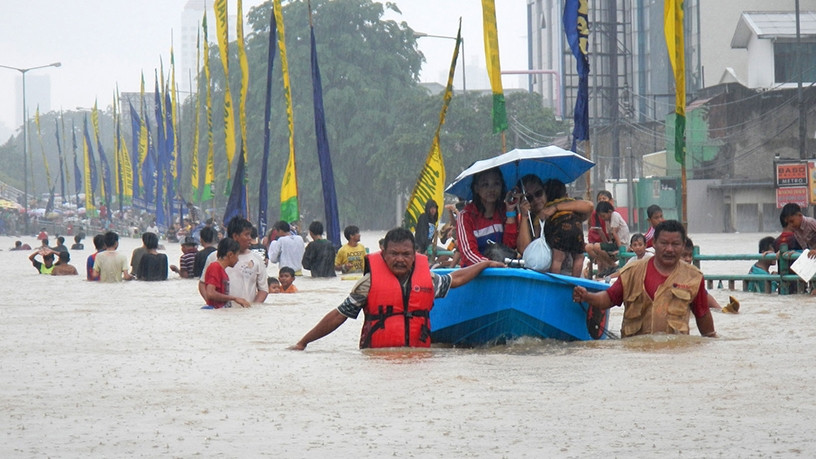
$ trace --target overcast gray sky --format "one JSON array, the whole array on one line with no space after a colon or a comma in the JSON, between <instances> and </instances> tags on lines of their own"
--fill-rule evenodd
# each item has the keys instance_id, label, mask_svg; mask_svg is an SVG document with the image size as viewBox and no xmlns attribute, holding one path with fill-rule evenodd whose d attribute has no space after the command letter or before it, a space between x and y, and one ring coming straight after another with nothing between
<instances>
[{"instance_id":1,"label":"overcast gray sky","mask_svg":"<svg viewBox=\"0 0 816 459\"><path fill-rule=\"evenodd\" d=\"M116 82L121 92L138 91L140 71L150 75L159 65L159 56L168 65L172 29L175 36L180 36L182 9L188 0L141 0L137 2L120 0L0 0L2 23L0 27L0 64L20 68L39 66L59 61L62 67L30 71L29 75L49 74L51 81L51 109L74 109L78 106L90 107L98 96L100 106L110 105ZM470 71L474 65L484 66L481 7L481 0L395 0L403 16L390 15L386 18L406 21L414 30L436 35L455 36L459 17L462 16L466 63ZM497 17L502 65L505 70L526 68L526 0L497 0ZM420 80L444 82L453 47L453 40L421 38L418 45L427 58ZM15 128L16 94L20 72L0 68L0 125L0 133ZM519 76L507 76L503 78L505 87L519 87ZM244 14L263 0L244 0ZM468 81L468 89L477 89L478 80ZM237 1L229 0L229 7L234 13ZM461 74L456 74L456 87L460 88ZM32 116L36 107L29 105L29 111ZM176 52L178 60L179 45L176 37Z\"/></svg>"}]
</instances>

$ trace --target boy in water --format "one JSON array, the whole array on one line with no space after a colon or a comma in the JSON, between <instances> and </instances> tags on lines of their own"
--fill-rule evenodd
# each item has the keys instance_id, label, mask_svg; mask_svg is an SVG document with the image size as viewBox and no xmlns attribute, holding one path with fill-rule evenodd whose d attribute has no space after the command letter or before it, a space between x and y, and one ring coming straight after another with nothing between
<instances>
[{"instance_id":1,"label":"boy in water","mask_svg":"<svg viewBox=\"0 0 816 459\"><path fill-rule=\"evenodd\" d=\"M364 260L366 253L365 247L360 242L361 238L359 228L351 224L344 229L344 235L348 242L339 249L335 259L335 269L345 273L362 273Z\"/></svg>"},{"instance_id":2,"label":"boy in water","mask_svg":"<svg viewBox=\"0 0 816 459\"><path fill-rule=\"evenodd\" d=\"M776 259L763 259L758 261L749 269L749 274L770 274L770 268L776 264ZM759 242L759 253L764 255L775 254L774 245L775 238L769 236L762 238ZM747 289L749 292L762 293L764 292L764 282L756 281L749 281ZM771 292L776 291L778 287L778 282L771 282Z\"/></svg>"},{"instance_id":3,"label":"boy in water","mask_svg":"<svg viewBox=\"0 0 816 459\"><path fill-rule=\"evenodd\" d=\"M295 277L295 271L290 267L282 267L279 271L280 293L295 293L299 291L293 284Z\"/></svg>"},{"instance_id":4,"label":"boy in water","mask_svg":"<svg viewBox=\"0 0 816 459\"><path fill-rule=\"evenodd\" d=\"M273 294L281 293L281 286L280 282L277 277L273 277L269 276L267 280L270 295L271 294L275 293Z\"/></svg>"},{"instance_id":5,"label":"boy in water","mask_svg":"<svg viewBox=\"0 0 816 459\"><path fill-rule=\"evenodd\" d=\"M227 305L231 301L241 305L243 307L250 307L250 303L245 299L240 297L229 295L229 289L230 281L226 272L226 268L235 266L238 261L238 254L240 251L240 246L238 242L230 238L224 238L219 242L217 250L217 260L208 266L205 275L206 297L207 305L201 309L219 309Z\"/></svg>"},{"instance_id":6,"label":"boy in water","mask_svg":"<svg viewBox=\"0 0 816 459\"><path fill-rule=\"evenodd\" d=\"M657 205L652 205L647 208L647 217L650 224L650 228L645 235L647 249L653 247L653 243L655 227L664 220L662 208Z\"/></svg>"}]
</instances>

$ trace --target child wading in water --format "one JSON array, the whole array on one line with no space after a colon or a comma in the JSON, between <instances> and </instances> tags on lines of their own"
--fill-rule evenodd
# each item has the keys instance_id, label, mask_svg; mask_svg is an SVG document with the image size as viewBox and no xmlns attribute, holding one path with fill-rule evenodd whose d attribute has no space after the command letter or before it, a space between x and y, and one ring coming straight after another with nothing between
<instances>
[{"instance_id":1,"label":"child wading in water","mask_svg":"<svg viewBox=\"0 0 816 459\"><path fill-rule=\"evenodd\" d=\"M238 261L238 254L240 251L240 246L238 242L230 238L225 238L219 241L217 252L217 260L209 265L205 274L206 295L207 303L202 309L218 309L226 306L228 302L232 301L244 307L250 307L250 303L243 298L229 295L229 278L225 270L228 267L234 267Z\"/></svg>"}]
</instances>

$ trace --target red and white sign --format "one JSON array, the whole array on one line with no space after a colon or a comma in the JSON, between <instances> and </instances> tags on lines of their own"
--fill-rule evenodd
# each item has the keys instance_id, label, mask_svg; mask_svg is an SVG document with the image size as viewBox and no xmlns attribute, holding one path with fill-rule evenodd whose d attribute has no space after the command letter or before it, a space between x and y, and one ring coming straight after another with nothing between
<instances>
[{"instance_id":1,"label":"red and white sign","mask_svg":"<svg viewBox=\"0 0 816 459\"><path fill-rule=\"evenodd\" d=\"M804 186L808 185L808 166L806 162L790 162L786 163L776 163L776 187L799 186Z\"/></svg>"},{"instance_id":2,"label":"red and white sign","mask_svg":"<svg viewBox=\"0 0 816 459\"><path fill-rule=\"evenodd\" d=\"M803 207L808 207L809 188L806 186L799 186L797 187L785 187L776 189L776 194L777 208L781 208L788 203L795 203Z\"/></svg>"}]
</instances>

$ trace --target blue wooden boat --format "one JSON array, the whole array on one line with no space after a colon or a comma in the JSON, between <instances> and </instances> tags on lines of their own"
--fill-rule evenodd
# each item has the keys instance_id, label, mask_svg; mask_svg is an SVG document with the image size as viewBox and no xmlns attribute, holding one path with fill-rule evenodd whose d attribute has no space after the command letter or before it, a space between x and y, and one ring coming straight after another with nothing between
<instances>
[{"instance_id":1,"label":"blue wooden boat","mask_svg":"<svg viewBox=\"0 0 816 459\"><path fill-rule=\"evenodd\" d=\"M497 344L522 337L530 337L571 341L592 339L587 328L587 305L572 302L572 292L575 285L580 285L591 291L605 291L610 285L590 280L514 268L487 268L480 276L463 286L451 290L445 298L436 299L430 315L432 343L447 343L457 346L475 346ZM449 273L451 269L438 269L436 273ZM601 339L608 335L604 329Z\"/></svg>"}]
</instances>

